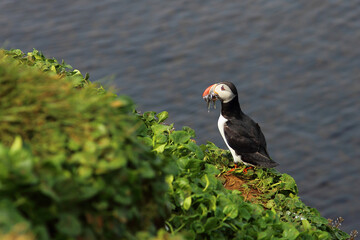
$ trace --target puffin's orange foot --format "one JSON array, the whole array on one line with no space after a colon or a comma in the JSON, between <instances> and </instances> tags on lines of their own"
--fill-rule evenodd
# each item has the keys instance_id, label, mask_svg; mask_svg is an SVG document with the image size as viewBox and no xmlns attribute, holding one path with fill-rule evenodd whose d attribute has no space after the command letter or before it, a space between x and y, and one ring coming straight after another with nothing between
<instances>
[{"instance_id":1,"label":"puffin's orange foot","mask_svg":"<svg viewBox=\"0 0 360 240\"><path fill-rule=\"evenodd\" d=\"M255 168L251 166L247 167L242 171L246 174L248 170Z\"/></svg>"},{"instance_id":2,"label":"puffin's orange foot","mask_svg":"<svg viewBox=\"0 0 360 240\"><path fill-rule=\"evenodd\" d=\"M234 168L231 169L227 172L229 173L235 171L238 167L238 166L235 162L234 164Z\"/></svg>"}]
</instances>

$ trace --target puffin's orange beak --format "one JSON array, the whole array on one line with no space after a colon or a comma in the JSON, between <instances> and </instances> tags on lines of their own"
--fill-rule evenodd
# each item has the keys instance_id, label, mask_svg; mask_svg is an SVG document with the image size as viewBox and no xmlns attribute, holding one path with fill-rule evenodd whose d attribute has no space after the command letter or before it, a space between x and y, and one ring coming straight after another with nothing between
<instances>
[{"instance_id":1,"label":"puffin's orange beak","mask_svg":"<svg viewBox=\"0 0 360 240\"><path fill-rule=\"evenodd\" d=\"M213 84L206 89L203 94L203 98L207 103L208 111L210 111L211 104L211 102L213 106L215 110L216 107L215 102L217 99L218 95L215 90L215 89L218 84Z\"/></svg>"},{"instance_id":2,"label":"puffin's orange beak","mask_svg":"<svg viewBox=\"0 0 360 240\"><path fill-rule=\"evenodd\" d=\"M213 90L217 84L214 84L210 86L203 92L203 98L210 94L212 92L210 91L214 91Z\"/></svg>"}]
</instances>

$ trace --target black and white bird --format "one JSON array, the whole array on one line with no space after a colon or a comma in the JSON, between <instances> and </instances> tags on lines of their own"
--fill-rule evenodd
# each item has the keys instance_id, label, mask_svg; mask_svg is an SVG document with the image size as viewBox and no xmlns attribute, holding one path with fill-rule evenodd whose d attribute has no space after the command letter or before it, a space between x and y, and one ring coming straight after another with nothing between
<instances>
[{"instance_id":1,"label":"black and white bird","mask_svg":"<svg viewBox=\"0 0 360 240\"><path fill-rule=\"evenodd\" d=\"M210 106L210 102L213 102L215 108L215 100L221 100L221 112L218 121L218 127L221 135L232 155L235 163L244 163L245 165L266 168L272 168L278 165L276 162L271 159L267 151L266 142L265 138L258 124L251 119L250 117L243 113L240 107L237 90L233 83L229 82L219 82L221 83L214 84L210 86L204 91L203 96L204 100L208 102L208 109Z\"/></svg>"}]
</instances>

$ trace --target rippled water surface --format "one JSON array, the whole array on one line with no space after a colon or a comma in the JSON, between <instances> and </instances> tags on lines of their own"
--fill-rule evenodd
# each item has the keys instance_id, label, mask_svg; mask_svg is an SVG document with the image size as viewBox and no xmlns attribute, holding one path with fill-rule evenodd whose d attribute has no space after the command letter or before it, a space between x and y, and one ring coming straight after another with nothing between
<instances>
[{"instance_id":1,"label":"rippled water surface","mask_svg":"<svg viewBox=\"0 0 360 240\"><path fill-rule=\"evenodd\" d=\"M170 111L170 122L175 122L175 127L186 125L196 129L198 143L205 143L208 139L225 148L217 128L218 109L208 113L201 96L204 89L211 84L226 80L234 82L238 88L240 102L244 111L259 123L267 139L270 154L280 165L278 170L291 174L297 181L302 200L320 211L324 217L334 218L340 216L344 217L343 230L360 229L360 79L360 5L355 1L264 1L212 1L171 1L149 0L145 2L105 0L101 1L51 1L41 0L25 1L1 0L0 5L0 46L7 48L19 48L26 52L36 48L43 51L46 56L64 60L84 73L89 72L93 81L98 80L116 86L116 92L132 96L140 111Z\"/></svg>"}]
</instances>

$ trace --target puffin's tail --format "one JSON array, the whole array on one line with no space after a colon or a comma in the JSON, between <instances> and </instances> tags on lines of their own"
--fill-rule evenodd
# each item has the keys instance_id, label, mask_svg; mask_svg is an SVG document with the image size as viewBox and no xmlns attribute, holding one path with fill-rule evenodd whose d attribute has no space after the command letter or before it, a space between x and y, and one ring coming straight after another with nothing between
<instances>
[{"instance_id":1,"label":"puffin's tail","mask_svg":"<svg viewBox=\"0 0 360 240\"><path fill-rule=\"evenodd\" d=\"M271 158L264 155L258 152L254 153L250 153L242 154L241 157L244 162L251 164L257 167L268 168L272 168L277 166L280 165L271 159Z\"/></svg>"}]
</instances>

